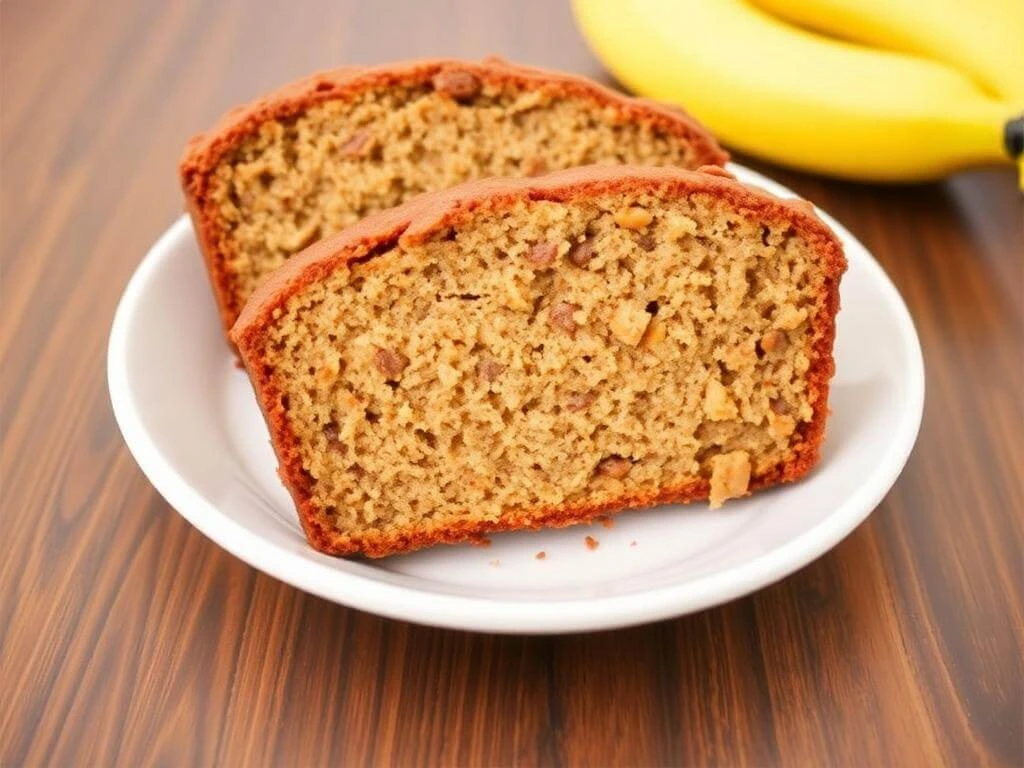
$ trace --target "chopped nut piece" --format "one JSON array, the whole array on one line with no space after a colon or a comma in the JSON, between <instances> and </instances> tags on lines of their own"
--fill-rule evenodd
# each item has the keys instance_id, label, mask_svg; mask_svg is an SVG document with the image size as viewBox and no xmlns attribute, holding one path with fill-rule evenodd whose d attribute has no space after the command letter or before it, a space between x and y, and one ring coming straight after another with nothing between
<instances>
[{"instance_id":1,"label":"chopped nut piece","mask_svg":"<svg viewBox=\"0 0 1024 768\"><path fill-rule=\"evenodd\" d=\"M592 390L587 390L589 391L573 393L568 396L566 403L566 409L573 412L583 410L590 406L597 398L597 393Z\"/></svg>"},{"instance_id":2,"label":"chopped nut piece","mask_svg":"<svg viewBox=\"0 0 1024 768\"><path fill-rule=\"evenodd\" d=\"M596 470L600 475L617 479L621 479L627 475L632 467L632 462L625 458L614 455L601 460L598 464Z\"/></svg>"},{"instance_id":3,"label":"chopped nut piece","mask_svg":"<svg viewBox=\"0 0 1024 768\"><path fill-rule=\"evenodd\" d=\"M750 477L750 460L747 451L735 451L712 457L709 501L712 509L720 508L725 500L742 496L748 492Z\"/></svg>"},{"instance_id":4,"label":"chopped nut piece","mask_svg":"<svg viewBox=\"0 0 1024 768\"><path fill-rule=\"evenodd\" d=\"M573 265L581 268L585 268L596 254L596 250L592 241L588 239L578 243L573 244L567 254L567 258Z\"/></svg>"},{"instance_id":5,"label":"chopped nut piece","mask_svg":"<svg viewBox=\"0 0 1024 768\"><path fill-rule=\"evenodd\" d=\"M649 350L655 347L667 337L667 330L664 321L654 316L643 335L640 344L641 349Z\"/></svg>"},{"instance_id":6,"label":"chopped nut piece","mask_svg":"<svg viewBox=\"0 0 1024 768\"><path fill-rule=\"evenodd\" d=\"M653 219L653 215L648 211L639 207L633 206L618 211L613 217L616 224L621 227L628 229L641 229L650 224Z\"/></svg>"},{"instance_id":7,"label":"chopped nut piece","mask_svg":"<svg viewBox=\"0 0 1024 768\"><path fill-rule=\"evenodd\" d=\"M651 320L651 315L647 312L643 303L635 300L625 300L616 309L609 324L612 333L619 341L630 346L636 346L642 338Z\"/></svg>"},{"instance_id":8,"label":"chopped nut piece","mask_svg":"<svg viewBox=\"0 0 1024 768\"><path fill-rule=\"evenodd\" d=\"M682 214L671 212L666 216L666 233L669 239L676 240L685 235L695 235L698 230L697 223L691 218Z\"/></svg>"},{"instance_id":9,"label":"chopped nut piece","mask_svg":"<svg viewBox=\"0 0 1024 768\"><path fill-rule=\"evenodd\" d=\"M528 297L528 293L516 280L513 274L509 272L504 275L503 282L508 307L514 310L524 312L533 312L533 303Z\"/></svg>"},{"instance_id":10,"label":"chopped nut piece","mask_svg":"<svg viewBox=\"0 0 1024 768\"><path fill-rule=\"evenodd\" d=\"M446 363L440 362L438 365L438 378L443 387L449 389L455 386L458 382L460 378L460 374L457 369Z\"/></svg>"},{"instance_id":11,"label":"chopped nut piece","mask_svg":"<svg viewBox=\"0 0 1024 768\"><path fill-rule=\"evenodd\" d=\"M342 156L350 158L360 157L366 155L372 145L373 135L367 130L359 130L350 137L345 143L340 146L339 150Z\"/></svg>"},{"instance_id":12,"label":"chopped nut piece","mask_svg":"<svg viewBox=\"0 0 1024 768\"><path fill-rule=\"evenodd\" d=\"M554 263L557 255L557 245L554 243L543 241L535 244L525 253L525 258L529 263L535 267L547 267Z\"/></svg>"},{"instance_id":13,"label":"chopped nut piece","mask_svg":"<svg viewBox=\"0 0 1024 768\"><path fill-rule=\"evenodd\" d=\"M560 301L551 306L549 313L548 323L553 326L573 335L578 327L573 315L581 308L577 305L569 302Z\"/></svg>"},{"instance_id":14,"label":"chopped nut piece","mask_svg":"<svg viewBox=\"0 0 1024 768\"><path fill-rule=\"evenodd\" d=\"M337 423L332 421L325 424L322 428L322 432L324 436L329 443L336 443L339 439L339 431Z\"/></svg>"},{"instance_id":15,"label":"chopped nut piece","mask_svg":"<svg viewBox=\"0 0 1024 768\"><path fill-rule=\"evenodd\" d=\"M388 379L397 379L409 364L410 359L400 352L391 349L377 348L374 355L374 363L377 369Z\"/></svg>"},{"instance_id":16,"label":"chopped nut piece","mask_svg":"<svg viewBox=\"0 0 1024 768\"><path fill-rule=\"evenodd\" d=\"M806 309L802 308L797 308L788 304L783 306L778 310L774 321L778 328L788 331L793 330L806 320L808 313Z\"/></svg>"},{"instance_id":17,"label":"chopped nut piece","mask_svg":"<svg viewBox=\"0 0 1024 768\"><path fill-rule=\"evenodd\" d=\"M774 437L781 439L788 438L794 431L796 426L796 422L793 416L776 414L774 411L770 411L767 415L769 433Z\"/></svg>"},{"instance_id":18,"label":"chopped nut piece","mask_svg":"<svg viewBox=\"0 0 1024 768\"><path fill-rule=\"evenodd\" d=\"M792 409L789 403L784 398L775 398L770 401L770 407L772 411L779 415L786 415L791 413Z\"/></svg>"},{"instance_id":19,"label":"chopped nut piece","mask_svg":"<svg viewBox=\"0 0 1024 768\"><path fill-rule=\"evenodd\" d=\"M466 102L476 97L482 89L482 84L478 77L471 73L463 70L446 70L439 73L433 77L432 84L436 91L449 96L458 102Z\"/></svg>"},{"instance_id":20,"label":"chopped nut piece","mask_svg":"<svg viewBox=\"0 0 1024 768\"><path fill-rule=\"evenodd\" d=\"M774 328L763 335L760 341L760 347L766 354L782 353L788 345L788 337L785 332Z\"/></svg>"},{"instance_id":21,"label":"chopped nut piece","mask_svg":"<svg viewBox=\"0 0 1024 768\"><path fill-rule=\"evenodd\" d=\"M477 374L479 379L488 383L495 381L505 369L505 365L490 357L485 357L480 360L477 365Z\"/></svg>"},{"instance_id":22,"label":"chopped nut piece","mask_svg":"<svg viewBox=\"0 0 1024 768\"><path fill-rule=\"evenodd\" d=\"M738 410L726 388L719 380L712 378L708 382L705 392L703 407L706 416L712 421L723 421L738 418Z\"/></svg>"}]
</instances>

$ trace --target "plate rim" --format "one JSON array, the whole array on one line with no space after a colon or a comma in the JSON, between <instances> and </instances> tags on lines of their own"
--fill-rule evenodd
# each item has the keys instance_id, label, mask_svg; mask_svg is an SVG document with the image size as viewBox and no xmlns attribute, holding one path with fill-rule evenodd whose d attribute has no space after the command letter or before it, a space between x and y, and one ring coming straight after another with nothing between
<instances>
[{"instance_id":1,"label":"plate rim","mask_svg":"<svg viewBox=\"0 0 1024 768\"><path fill-rule=\"evenodd\" d=\"M864 483L822 520L789 541L742 564L685 581L621 595L550 600L486 598L435 593L373 579L332 567L333 557L321 562L261 537L208 502L168 461L144 426L129 385L128 343L134 315L152 275L178 242L194 232L187 214L178 218L150 248L128 282L115 311L107 349L108 390L115 417L127 447L148 480L169 505L207 538L259 571L323 599L383 616L436 627L510 634L546 634L613 629L684 615L736 599L784 578L825 554L858 527L876 508L899 477L914 446L922 421L925 389L923 354L913 320L899 291L869 250L833 217L815 207L816 212L853 248L896 316L900 339L906 340L906 407L887 448ZM742 181L760 186L780 197L795 196L790 189L737 163L728 166Z\"/></svg>"}]
</instances>

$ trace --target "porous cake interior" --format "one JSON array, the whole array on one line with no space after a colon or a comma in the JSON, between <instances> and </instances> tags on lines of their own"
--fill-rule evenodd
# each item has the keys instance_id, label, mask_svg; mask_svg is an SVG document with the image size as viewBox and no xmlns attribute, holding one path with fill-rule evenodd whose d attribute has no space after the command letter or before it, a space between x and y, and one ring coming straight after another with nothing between
<instances>
[{"instance_id":1,"label":"porous cake interior","mask_svg":"<svg viewBox=\"0 0 1024 768\"><path fill-rule=\"evenodd\" d=\"M466 521L495 521L505 511L617 500L710 481L712 505L746 492L749 480L787 460L813 412L806 377L810 363L810 319L820 307L824 276L809 245L786 224L773 227L743 218L709 195L669 201L619 195L581 202L523 201L510 210L477 210L472 221L428 242L393 249L309 285L278 309L264 342L267 370L283 396L315 504L326 525L346 534Z\"/></svg>"},{"instance_id":2,"label":"porous cake interior","mask_svg":"<svg viewBox=\"0 0 1024 768\"><path fill-rule=\"evenodd\" d=\"M293 253L371 213L398 204L419 193L446 188L466 180L488 176L528 176L579 165L622 163L694 167L694 151L679 138L665 136L649 125L623 121L615 112L578 99L561 98L539 91L500 91L494 86L481 86L480 92L456 99L438 92L429 84L366 92L353 101L328 101L289 121L264 123L257 134L223 159L211 178L210 196L226 233L227 270L242 303L268 274Z\"/></svg>"}]
</instances>

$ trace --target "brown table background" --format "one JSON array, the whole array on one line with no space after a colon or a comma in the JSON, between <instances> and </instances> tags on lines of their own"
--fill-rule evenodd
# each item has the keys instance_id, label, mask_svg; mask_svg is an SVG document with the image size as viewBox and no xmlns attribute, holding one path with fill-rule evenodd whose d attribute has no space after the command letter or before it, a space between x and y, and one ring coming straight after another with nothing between
<instances>
[{"instance_id":1,"label":"brown table background","mask_svg":"<svg viewBox=\"0 0 1024 768\"><path fill-rule=\"evenodd\" d=\"M435 54L477 57L490 53L601 77L601 70L574 30L566 2L359 2L9 1L2 4L2 299L0 333L2 392L2 522L0 526L0 765L543 764L1024 765L1024 493L1024 410L1024 209L1011 171L970 172L943 184L886 188L832 182L754 164L830 210L873 250L906 298L924 344L928 394L919 442L900 481L872 517L831 553L775 586L716 610L624 631L559 637L499 637L422 628L345 609L266 578L202 537L160 499L131 459L114 423L105 382L105 344L116 300L147 247L182 212L174 165L186 139L230 106L317 68Z\"/></svg>"}]
</instances>

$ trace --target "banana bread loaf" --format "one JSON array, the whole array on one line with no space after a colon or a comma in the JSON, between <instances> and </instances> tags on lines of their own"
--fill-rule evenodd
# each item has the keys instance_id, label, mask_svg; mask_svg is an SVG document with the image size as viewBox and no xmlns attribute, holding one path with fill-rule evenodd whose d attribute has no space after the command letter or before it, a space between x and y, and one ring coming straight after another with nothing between
<instances>
[{"instance_id":1,"label":"banana bread loaf","mask_svg":"<svg viewBox=\"0 0 1024 768\"><path fill-rule=\"evenodd\" d=\"M467 180L489 176L527 176L589 163L696 166L724 163L727 158L710 134L683 113L651 102L625 97L584 79L490 60L483 62L431 61L345 69L318 74L288 86L252 104L229 112L214 129L190 141L179 168L183 187L226 330L230 328L253 289L291 254L373 212L394 206L422 192L446 188Z\"/></svg>"},{"instance_id":2,"label":"banana bread loaf","mask_svg":"<svg viewBox=\"0 0 1024 768\"><path fill-rule=\"evenodd\" d=\"M569 170L534 179L491 179L423 196L398 208L375 214L290 260L255 293L231 331L266 416L280 468L312 546L329 553L379 556L508 529L567 525L626 508L710 498L711 507L764 486L800 478L815 464L825 425L839 280L846 264L839 241L806 202L781 200L737 182L717 167L708 172L607 165Z\"/></svg>"}]
</instances>

